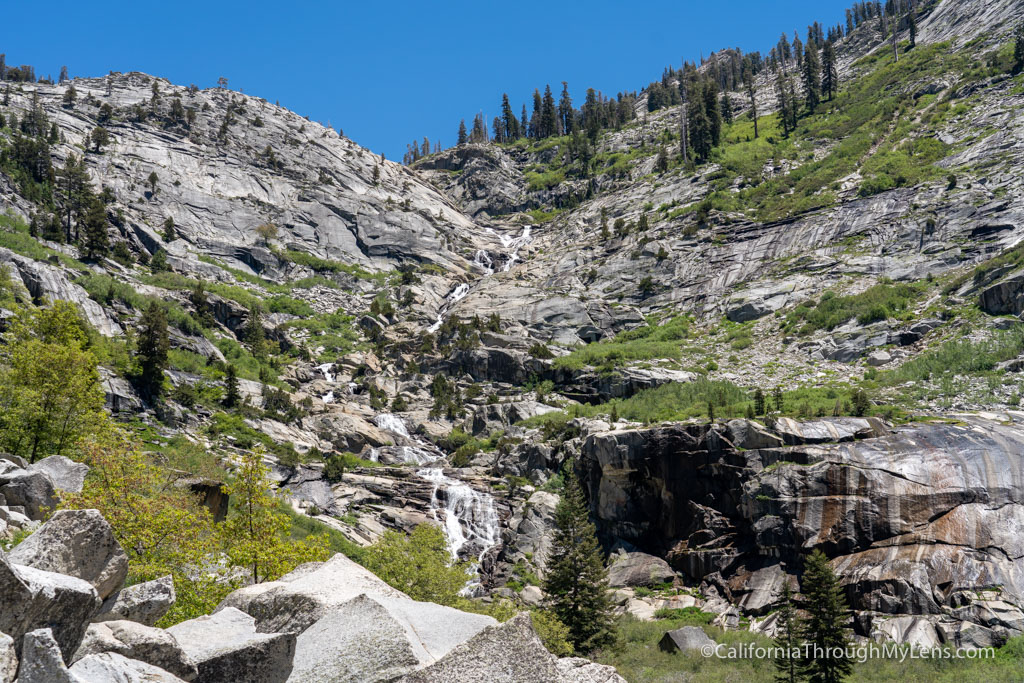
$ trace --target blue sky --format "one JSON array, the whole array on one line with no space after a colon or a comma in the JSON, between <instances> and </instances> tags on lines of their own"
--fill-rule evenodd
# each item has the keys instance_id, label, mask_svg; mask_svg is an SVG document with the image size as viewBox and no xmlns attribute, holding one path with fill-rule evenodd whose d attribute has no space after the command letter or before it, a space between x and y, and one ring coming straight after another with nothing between
<instances>
[{"instance_id":1,"label":"blue sky","mask_svg":"<svg viewBox=\"0 0 1024 683\"><path fill-rule=\"evenodd\" d=\"M99 76L111 71L143 70L183 85L213 86L220 75L228 78L230 87L263 97L343 131L350 139L399 161L409 141L427 136L452 145L459 121L483 110L489 120L497 113L502 92L508 92L516 112L536 88L550 82L556 95L565 80L578 106L588 86L610 94L640 88L661 75L663 67L726 47L767 51L783 30L805 34L807 25L817 19L827 26L839 23L852 0L732 1L539 2L535 0L498 3L485 0L434 2L237 2L180 0L168 3L59 0L42 4L31 2L5 3L0 24L0 52L6 52L8 65L33 64L37 74L57 77L61 65L66 63L72 76Z\"/></svg>"}]
</instances>

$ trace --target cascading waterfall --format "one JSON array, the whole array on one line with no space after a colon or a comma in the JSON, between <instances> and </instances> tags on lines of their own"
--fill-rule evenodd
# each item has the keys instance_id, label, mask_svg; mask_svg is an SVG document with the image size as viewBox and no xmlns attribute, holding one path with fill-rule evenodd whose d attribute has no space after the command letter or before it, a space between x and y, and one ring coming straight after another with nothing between
<instances>
[{"instance_id":1,"label":"cascading waterfall","mask_svg":"<svg viewBox=\"0 0 1024 683\"><path fill-rule=\"evenodd\" d=\"M446 297L446 301L441 310L435 323L428 328L428 332L433 333L437 331L443 323L445 314L459 301L464 298L469 292L470 286L466 283L461 283Z\"/></svg>"},{"instance_id":2,"label":"cascading waterfall","mask_svg":"<svg viewBox=\"0 0 1024 683\"><path fill-rule=\"evenodd\" d=\"M458 560L460 551L468 544L473 544L479 547L478 560L491 548L497 544L499 539L499 521L493 498L488 494L474 489L465 483L446 476L440 467L420 469L417 474L434 485L430 504L431 512L435 519L442 523L453 560ZM443 520L439 493L443 491L444 495Z\"/></svg>"},{"instance_id":3,"label":"cascading waterfall","mask_svg":"<svg viewBox=\"0 0 1024 683\"><path fill-rule=\"evenodd\" d=\"M475 253L474 260L474 264L482 270L485 275L492 275L494 271L493 262L489 254L486 250L480 249Z\"/></svg>"},{"instance_id":4,"label":"cascading waterfall","mask_svg":"<svg viewBox=\"0 0 1024 683\"><path fill-rule=\"evenodd\" d=\"M410 436L404 423L398 416L390 413L382 413L374 417L374 424L385 431L389 431L397 435L409 438Z\"/></svg>"},{"instance_id":5,"label":"cascading waterfall","mask_svg":"<svg viewBox=\"0 0 1024 683\"><path fill-rule=\"evenodd\" d=\"M325 381L330 383L334 383L335 378L333 373L331 371L333 367L333 363L325 363L315 367L323 374ZM332 388L325 394L323 396L321 400L325 403L332 403L335 399L334 392Z\"/></svg>"},{"instance_id":6,"label":"cascading waterfall","mask_svg":"<svg viewBox=\"0 0 1024 683\"><path fill-rule=\"evenodd\" d=\"M518 253L520 249L531 241L531 226L525 226L519 237L509 239L506 244L505 236L502 236L502 242L508 251L508 259L502 268L503 272L509 272L519 258Z\"/></svg>"}]
</instances>

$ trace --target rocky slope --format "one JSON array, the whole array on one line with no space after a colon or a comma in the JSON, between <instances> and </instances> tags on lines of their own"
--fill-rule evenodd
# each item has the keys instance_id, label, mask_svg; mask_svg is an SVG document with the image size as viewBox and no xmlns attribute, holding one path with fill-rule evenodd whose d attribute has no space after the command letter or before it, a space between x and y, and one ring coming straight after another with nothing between
<instances>
[{"instance_id":1,"label":"rocky slope","mask_svg":"<svg viewBox=\"0 0 1024 683\"><path fill-rule=\"evenodd\" d=\"M161 457L174 437L183 437L229 467L236 452L263 443L280 489L294 507L363 545L426 521L444 527L453 555L480 566L476 594L537 604L549 546L560 473L572 466L586 478L621 611L651 619L657 607L701 607L725 626L773 630L770 613L783 583L799 574L799 556L814 547L826 550L847 587L860 637L967 646L993 645L1024 631L1024 571L1020 413L1022 278L1019 245L1024 229L1024 86L991 66L1023 12L1018 3L943 0L920 7L918 45L892 66L890 49L872 25L859 28L838 48L845 95L785 139L774 122L774 82L764 73L756 85L763 137L751 141L744 93L728 93L739 117L711 162L692 168L678 159L678 107L649 112L641 92L635 122L597 137L592 166L583 174L565 139L456 146L406 167L378 158L332 130L265 101L223 89L197 90L138 73L11 87L6 117L39 107L59 132L51 150L55 169L80 154L96 191L106 187L110 241L123 247L118 258L88 259L80 247L39 238L26 247L29 219L47 213L1 172L0 199L6 212L0 256L22 301L74 300L93 327L126 353L143 307L152 299L171 306L174 360L164 401L147 403L115 361L102 370L108 405ZM340 557L269 586L242 590L214 617L169 636L196 644L191 662L221 661L201 641L223 632L284 679L316 668L323 656L361 675L433 681L505 638L529 660L537 645L518 620L496 627L461 614L466 631L433 644L408 639L417 619L435 619L435 606L410 606L378 583L364 595L346 592L357 571ZM0 535L31 526L54 482L0 460ZM38 633L40 622L18 626L40 667L71 664L82 634ZM359 619L379 622L380 637L401 644L380 661L360 642L330 643L325 635ZM537 656L536 679L611 680L583 663ZM105 645L70 667L137 667L142 657ZM656 390L707 386L710 382L734 398L701 395L678 407ZM226 361L241 367L242 408L222 406ZM709 417L737 418L754 408L751 391L785 395L760 421ZM87 613L101 597L66 579L50 577ZM92 625L84 642L110 643L133 627ZM363 459L331 473L324 457L344 452ZM113 138L99 153L86 137L100 124ZM307 595L313 582L336 580L340 593ZM183 678L182 658L149 662ZM844 302L835 319L816 322L832 300ZM258 349L251 330L254 319L271 348ZM12 580L26 596L26 570L11 569ZM197 282L207 287L207 307L192 297ZM667 171L655 168L662 148L671 158ZM167 272L147 265L163 251ZM851 409L859 391L874 405ZM324 611L297 610L307 598Z\"/></svg>"}]
</instances>

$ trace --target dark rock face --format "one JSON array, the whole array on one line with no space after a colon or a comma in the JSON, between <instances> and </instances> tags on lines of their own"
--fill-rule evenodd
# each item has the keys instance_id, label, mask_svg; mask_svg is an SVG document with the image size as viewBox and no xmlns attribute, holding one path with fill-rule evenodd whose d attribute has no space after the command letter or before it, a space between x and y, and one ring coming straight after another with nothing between
<instances>
[{"instance_id":1,"label":"dark rock face","mask_svg":"<svg viewBox=\"0 0 1024 683\"><path fill-rule=\"evenodd\" d=\"M1024 629L1024 542L1019 530L1024 527L1024 428L967 416L962 423L911 425L890 430L877 420L847 418L800 423L783 419L773 430L788 446L738 451L732 445L753 430L747 425L713 426L669 425L653 429L598 433L587 438L582 447L582 469L600 529L608 542L623 541L664 558L694 581L709 583L751 613L766 611L781 591L786 574L798 573L802 555L818 547L831 557L853 608L867 615L933 615L936 620L954 624L968 622L986 628L995 643ZM857 622L867 636L871 617Z\"/></svg>"},{"instance_id":2,"label":"dark rock face","mask_svg":"<svg viewBox=\"0 0 1024 683\"><path fill-rule=\"evenodd\" d=\"M1024 271L1017 271L1004 279L985 289L980 294L980 307L987 313L994 315L1010 314L1018 315L1024 312Z\"/></svg>"}]
</instances>

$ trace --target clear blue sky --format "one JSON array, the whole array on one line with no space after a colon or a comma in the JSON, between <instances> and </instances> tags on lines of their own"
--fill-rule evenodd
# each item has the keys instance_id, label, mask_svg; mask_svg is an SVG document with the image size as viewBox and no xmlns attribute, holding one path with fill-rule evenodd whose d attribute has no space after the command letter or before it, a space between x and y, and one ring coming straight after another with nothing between
<instances>
[{"instance_id":1,"label":"clear blue sky","mask_svg":"<svg viewBox=\"0 0 1024 683\"><path fill-rule=\"evenodd\" d=\"M806 26L817 19L827 26L839 23L852 0L762 0L587 2L522 0L502 3L485 0L322 2L243 2L219 0L162 2L57 0L45 3L9 2L0 11L0 52L6 52L8 65L33 64L37 74L57 76L63 63L73 76L99 76L111 71L145 71L183 85L213 86L220 75L228 78L230 87L263 97L343 131L350 139L399 161L409 141L425 136L452 145L459 121L483 110L489 121L497 112L502 92L508 92L516 112L536 87L550 83L557 94L564 79L578 106L588 86L610 94L640 88L660 76L663 67L726 47L767 51L782 31L806 33Z\"/></svg>"}]
</instances>

